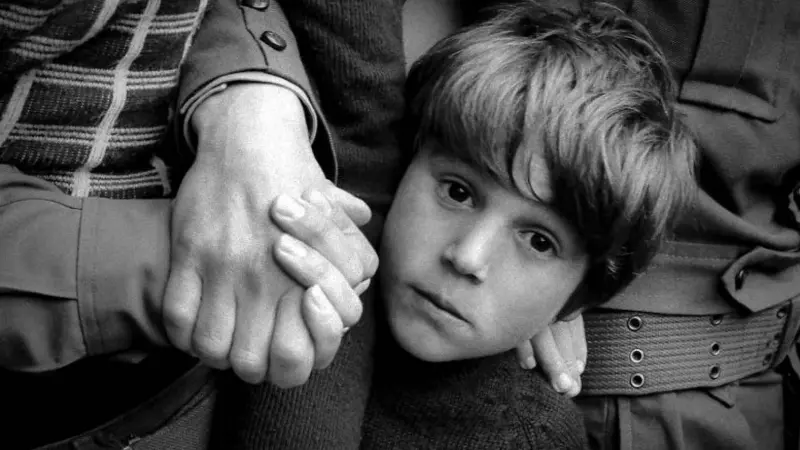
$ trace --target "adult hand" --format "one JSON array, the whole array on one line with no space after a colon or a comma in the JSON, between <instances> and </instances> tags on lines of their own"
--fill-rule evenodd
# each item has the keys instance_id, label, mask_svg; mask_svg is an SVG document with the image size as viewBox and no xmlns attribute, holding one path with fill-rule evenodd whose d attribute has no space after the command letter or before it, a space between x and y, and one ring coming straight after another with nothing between
<instances>
[{"instance_id":1,"label":"adult hand","mask_svg":"<svg viewBox=\"0 0 800 450\"><path fill-rule=\"evenodd\" d=\"M304 291L278 268L272 255L273 245L280 232L270 220L269 209L276 196L283 193L298 197L310 187L326 190L335 189L326 180L311 151L303 108L295 94L283 87L264 84L242 84L233 86L207 100L195 111L192 121L198 140L197 158L184 179L175 199L172 224L172 261L164 299L165 332L176 347L195 355L206 364L219 369L232 368L244 381L260 383L267 375L276 319L285 322L280 336L289 336L299 344L277 343L293 352L278 363L269 377L284 387L304 381L295 379L296 366L310 363L315 358L303 343L309 332L298 328L302 313L297 306ZM349 305L356 312L360 306Z\"/></svg>"},{"instance_id":2,"label":"adult hand","mask_svg":"<svg viewBox=\"0 0 800 450\"><path fill-rule=\"evenodd\" d=\"M538 365L548 378L557 392L565 394L571 398L577 396L581 389L581 382L580 378L585 368L587 356L587 347L582 316L578 316L572 320L555 322L528 341L523 343L516 348L517 355L521 365L525 368L532 369Z\"/></svg>"},{"instance_id":3,"label":"adult hand","mask_svg":"<svg viewBox=\"0 0 800 450\"><path fill-rule=\"evenodd\" d=\"M272 216L275 221L287 234L280 237L275 249L275 258L283 269L302 285L308 288L301 307L305 321L313 340L315 357L314 368L326 368L333 359L349 319L349 305L360 305L357 296L365 291L377 269L377 255L351 219L337 204L344 204L348 202L328 200L320 191L313 190L304 194L302 199L295 199L285 195L279 196L273 205ZM280 211L295 211L294 215L285 214ZM370 255L366 261L358 255ZM280 330L276 328L276 340ZM273 355L278 353L273 346Z\"/></svg>"}]
</instances>

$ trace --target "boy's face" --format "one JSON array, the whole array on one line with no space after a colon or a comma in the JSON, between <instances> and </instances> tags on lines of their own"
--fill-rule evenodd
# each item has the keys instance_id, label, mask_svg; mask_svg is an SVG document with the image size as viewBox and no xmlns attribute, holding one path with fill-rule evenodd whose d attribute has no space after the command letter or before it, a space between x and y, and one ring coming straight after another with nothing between
<instances>
[{"instance_id":1,"label":"boy's face","mask_svg":"<svg viewBox=\"0 0 800 450\"><path fill-rule=\"evenodd\" d=\"M555 318L586 273L588 258L577 234L551 207L507 189L454 157L431 151L433 145L426 145L419 151L404 176L388 216L381 249L381 285L392 330L399 344L422 360L441 361L481 357L503 352L530 338ZM547 172L541 168L533 180L535 192L546 201L550 195Z\"/></svg>"}]
</instances>

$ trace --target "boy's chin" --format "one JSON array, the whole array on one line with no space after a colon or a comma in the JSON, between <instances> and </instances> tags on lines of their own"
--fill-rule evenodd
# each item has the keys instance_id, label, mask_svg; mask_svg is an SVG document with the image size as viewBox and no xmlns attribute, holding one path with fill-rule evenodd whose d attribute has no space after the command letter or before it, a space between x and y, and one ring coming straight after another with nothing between
<instances>
[{"instance_id":1,"label":"boy's chin","mask_svg":"<svg viewBox=\"0 0 800 450\"><path fill-rule=\"evenodd\" d=\"M406 324L399 324L390 319L390 325L393 337L401 348L416 358L428 362L446 362L464 358L456 356L452 350L445 350L441 337L430 337L431 332L426 333L424 332L420 333L406 327Z\"/></svg>"}]
</instances>

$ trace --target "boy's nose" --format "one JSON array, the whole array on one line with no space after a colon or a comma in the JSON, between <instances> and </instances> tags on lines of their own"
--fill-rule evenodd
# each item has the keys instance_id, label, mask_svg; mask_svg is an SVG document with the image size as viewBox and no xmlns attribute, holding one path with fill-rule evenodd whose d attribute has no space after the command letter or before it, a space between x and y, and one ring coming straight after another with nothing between
<instances>
[{"instance_id":1,"label":"boy's nose","mask_svg":"<svg viewBox=\"0 0 800 450\"><path fill-rule=\"evenodd\" d=\"M446 247L443 256L444 261L457 273L467 277L474 283L481 283L486 280L489 270L494 233L489 226L476 226L453 241Z\"/></svg>"}]
</instances>

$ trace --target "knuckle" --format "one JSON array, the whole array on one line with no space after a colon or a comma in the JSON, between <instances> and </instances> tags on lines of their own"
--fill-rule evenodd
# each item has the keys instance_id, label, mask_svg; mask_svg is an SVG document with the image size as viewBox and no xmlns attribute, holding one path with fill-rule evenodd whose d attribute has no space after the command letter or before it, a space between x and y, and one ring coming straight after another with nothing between
<instances>
[{"instance_id":1,"label":"knuckle","mask_svg":"<svg viewBox=\"0 0 800 450\"><path fill-rule=\"evenodd\" d=\"M269 369L270 381L277 386L282 388L286 388L298 386L302 384L307 380L311 370L311 366L306 364L304 358L290 351L286 353L274 354Z\"/></svg>"},{"instance_id":2,"label":"knuckle","mask_svg":"<svg viewBox=\"0 0 800 450\"><path fill-rule=\"evenodd\" d=\"M267 365L265 356L249 350L233 350L230 354L229 360L232 368L240 379L251 384L257 384L264 380L266 373Z\"/></svg>"},{"instance_id":3,"label":"knuckle","mask_svg":"<svg viewBox=\"0 0 800 450\"><path fill-rule=\"evenodd\" d=\"M213 367L218 369L227 368L228 344L225 339L219 336L208 334L200 334L194 336L192 346L194 352L200 360Z\"/></svg>"},{"instance_id":4,"label":"knuckle","mask_svg":"<svg viewBox=\"0 0 800 450\"><path fill-rule=\"evenodd\" d=\"M294 340L286 340L274 343L272 348L271 363L271 369L286 371L296 370L302 366L305 359L307 350L305 346Z\"/></svg>"},{"instance_id":5,"label":"knuckle","mask_svg":"<svg viewBox=\"0 0 800 450\"><path fill-rule=\"evenodd\" d=\"M318 240L323 238L328 233L330 229L328 221L319 211L312 208L312 210L309 214L305 215L302 222L310 239L314 239Z\"/></svg>"},{"instance_id":6,"label":"knuckle","mask_svg":"<svg viewBox=\"0 0 800 450\"><path fill-rule=\"evenodd\" d=\"M175 258L192 259L196 259L202 255L205 249L213 248L214 246L211 238L207 233L203 233L193 227L189 227L176 231L173 236L172 245L172 253Z\"/></svg>"},{"instance_id":7,"label":"knuckle","mask_svg":"<svg viewBox=\"0 0 800 450\"><path fill-rule=\"evenodd\" d=\"M329 262L323 258L315 256L309 256L306 260L308 275L317 282L327 281L331 276L331 266Z\"/></svg>"},{"instance_id":8,"label":"knuckle","mask_svg":"<svg viewBox=\"0 0 800 450\"><path fill-rule=\"evenodd\" d=\"M194 323L194 318L190 312L187 309L170 303L164 305L163 314L163 320L165 328L171 335L179 335L191 330ZM175 342L176 345L185 346L184 342Z\"/></svg>"}]
</instances>

